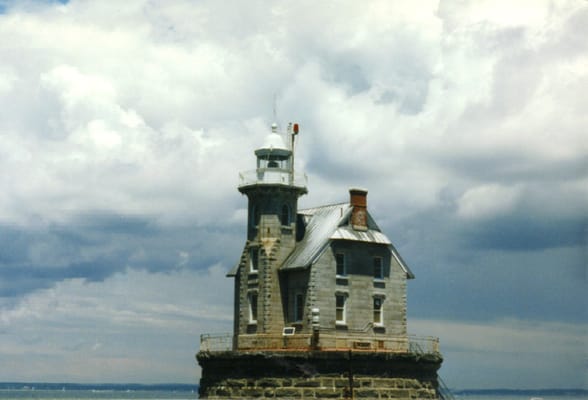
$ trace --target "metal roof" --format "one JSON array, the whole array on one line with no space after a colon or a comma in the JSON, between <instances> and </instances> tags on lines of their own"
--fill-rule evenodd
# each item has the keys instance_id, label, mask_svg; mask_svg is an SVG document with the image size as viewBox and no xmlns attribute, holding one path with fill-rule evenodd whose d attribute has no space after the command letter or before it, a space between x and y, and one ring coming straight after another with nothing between
<instances>
[{"instance_id":1,"label":"metal roof","mask_svg":"<svg viewBox=\"0 0 588 400\"><path fill-rule=\"evenodd\" d=\"M396 250L387 236L381 232L378 226L368 213L368 231L355 230L347 224L352 208L349 203L342 203L301 210L297 212L302 216L305 232L303 239L297 243L294 249L281 266L279 270L289 270L305 268L314 263L327 247L331 240L346 240L381 244L387 246L393 256L410 279L414 278L413 274ZM240 265L236 264L226 276L236 276Z\"/></svg>"},{"instance_id":2,"label":"metal roof","mask_svg":"<svg viewBox=\"0 0 588 400\"><path fill-rule=\"evenodd\" d=\"M408 280L409 279L413 279L416 277L415 276L410 269L406 264L396 249L391 243L389 246L390 251L393 256L397 261L403 270L407 275Z\"/></svg>"},{"instance_id":3,"label":"metal roof","mask_svg":"<svg viewBox=\"0 0 588 400\"><path fill-rule=\"evenodd\" d=\"M237 275L240 265L240 263L237 263L226 275L226 277L235 277Z\"/></svg>"},{"instance_id":4,"label":"metal roof","mask_svg":"<svg viewBox=\"0 0 588 400\"><path fill-rule=\"evenodd\" d=\"M346 203L341 204L330 205L298 211L303 217L305 225L305 233L303 239L297 243L293 251L285 261L280 269L285 270L290 269L305 268L314 262L322 252L329 242L330 238L342 221L346 219L351 211L351 206Z\"/></svg>"},{"instance_id":5,"label":"metal roof","mask_svg":"<svg viewBox=\"0 0 588 400\"><path fill-rule=\"evenodd\" d=\"M292 153L291 149L286 146L282 138L279 134L275 133L271 133L265 137L265 141L262 147L255 150L256 156L269 156L271 155L279 157L289 157Z\"/></svg>"},{"instance_id":6,"label":"metal roof","mask_svg":"<svg viewBox=\"0 0 588 400\"><path fill-rule=\"evenodd\" d=\"M391 242L386 235L379 231L371 229L369 229L366 231L360 231L356 230L349 226L341 226L336 229L334 233L330 237L330 239L352 240L355 241L375 243L387 245L391 245Z\"/></svg>"}]
</instances>

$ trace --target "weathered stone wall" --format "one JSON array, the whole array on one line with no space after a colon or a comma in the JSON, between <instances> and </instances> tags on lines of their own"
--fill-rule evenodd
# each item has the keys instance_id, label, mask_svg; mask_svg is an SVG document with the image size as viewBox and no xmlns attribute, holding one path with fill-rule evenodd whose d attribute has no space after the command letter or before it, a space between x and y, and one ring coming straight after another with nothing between
<instances>
[{"instance_id":1,"label":"weathered stone wall","mask_svg":"<svg viewBox=\"0 0 588 400\"><path fill-rule=\"evenodd\" d=\"M386 245L371 244L349 241L335 241L321 256L313 266L313 283L314 295L310 307L320 307L321 323L321 329L335 329L335 296L337 292L347 295L346 311L346 325L337 327L341 330L346 330L351 334L361 332L365 334L382 334L388 336L406 336L406 274L391 254L389 249ZM373 299L376 295L383 298L383 314L384 322L379 329L373 329ZM335 255L338 251L346 255L348 279L336 279L336 268ZM373 257L382 257L384 267L384 280L375 280L373 276Z\"/></svg>"},{"instance_id":2,"label":"weathered stone wall","mask_svg":"<svg viewBox=\"0 0 588 400\"><path fill-rule=\"evenodd\" d=\"M352 386L353 398L386 399L437 399L437 371L443 361L440 355L395 354L391 353L303 352L255 352L247 353L241 352L201 353L196 356L203 369L202 378L200 382L200 397L212 399L247 399L251 398L268 399L301 399L330 398L339 399L350 398Z\"/></svg>"},{"instance_id":3,"label":"weathered stone wall","mask_svg":"<svg viewBox=\"0 0 588 400\"><path fill-rule=\"evenodd\" d=\"M299 188L267 185L247 190L249 201L248 239L240 260L240 266L236 288L239 292L235 297L235 334L271 333L280 334L286 325L285 316L285 309L281 299L283 292L279 278L278 268L295 246L296 228L297 198L301 195ZM258 297L257 310L257 323L249 323L249 303L248 296L253 293ZM250 259L250 250L258 252L258 272L251 272L249 265ZM284 205L290 209L290 219L288 225L283 225L281 219L281 210Z\"/></svg>"}]
</instances>

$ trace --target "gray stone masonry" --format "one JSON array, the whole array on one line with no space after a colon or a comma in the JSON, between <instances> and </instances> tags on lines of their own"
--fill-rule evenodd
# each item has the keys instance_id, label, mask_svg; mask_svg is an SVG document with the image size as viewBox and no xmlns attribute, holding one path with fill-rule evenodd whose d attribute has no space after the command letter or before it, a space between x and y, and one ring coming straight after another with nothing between
<instances>
[{"instance_id":1,"label":"gray stone masonry","mask_svg":"<svg viewBox=\"0 0 588 400\"><path fill-rule=\"evenodd\" d=\"M335 317L335 294L343 294L347 297L346 306L346 323L337 327L350 334L369 335L373 332L388 336L406 336L406 275L396 260L392 257L388 247L384 245L372 244L348 241L336 241L321 256L312 267L312 296L308 307L319 307L321 316L321 329L332 329L336 328ZM374 329L373 320L373 297L381 297L383 301L383 323L380 330ZM347 264L347 277L340 279L336 278L335 253L344 253ZM384 267L384 280L375 280L373 274L373 257L382 257Z\"/></svg>"}]
</instances>

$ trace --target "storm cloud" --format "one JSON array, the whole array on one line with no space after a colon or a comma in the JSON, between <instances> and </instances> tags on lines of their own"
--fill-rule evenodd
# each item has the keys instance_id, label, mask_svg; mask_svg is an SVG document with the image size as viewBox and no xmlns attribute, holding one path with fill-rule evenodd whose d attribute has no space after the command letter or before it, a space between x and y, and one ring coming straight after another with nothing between
<instances>
[{"instance_id":1,"label":"storm cloud","mask_svg":"<svg viewBox=\"0 0 588 400\"><path fill-rule=\"evenodd\" d=\"M238 259L245 239L246 199L237 192L238 172L255 168L253 150L262 143L273 121L283 129L289 121L300 123L295 166L308 174L309 194L300 199L301 207L346 201L349 186L368 188L368 208L417 276L408 286L409 329L440 336L448 368L441 373L450 387L530 387L583 385L577 356L586 350L587 308L586 246L588 218L588 114L588 8L583 1L430 1L413 4L384 2L258 2L236 3L134 0L122 2L0 0L0 330L1 376L7 380L195 382L199 374L193 358L200 333L232 330L232 284L224 275ZM562 375L554 382L548 360L556 360L557 353L543 347L550 336L570 365L561 363ZM488 343L506 335L513 339L500 348L488 349ZM517 359L506 356L514 347L524 352ZM483 358L490 350L501 356Z\"/></svg>"}]
</instances>

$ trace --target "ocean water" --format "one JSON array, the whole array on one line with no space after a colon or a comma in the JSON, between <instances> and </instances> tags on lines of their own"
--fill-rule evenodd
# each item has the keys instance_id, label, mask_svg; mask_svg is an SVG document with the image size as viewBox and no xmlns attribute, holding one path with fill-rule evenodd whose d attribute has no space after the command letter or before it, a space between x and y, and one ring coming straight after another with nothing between
<instances>
[{"instance_id":1,"label":"ocean water","mask_svg":"<svg viewBox=\"0 0 588 400\"><path fill-rule=\"evenodd\" d=\"M196 391L138 390L42 390L22 389L20 390L0 390L0 400L30 400L34 399L45 400L105 400L176 400L180 399L191 400L197 399L198 395ZM459 400L535 400L539 399L546 400L587 400L588 396L566 395L533 396L525 395L493 395L456 395L454 399Z\"/></svg>"},{"instance_id":2,"label":"ocean water","mask_svg":"<svg viewBox=\"0 0 588 400\"><path fill-rule=\"evenodd\" d=\"M170 391L148 390L149 391L140 390L40 390L24 389L26 390L0 390L0 400L30 400L34 399L43 400L73 400L77 399L84 400L162 400L193 400L198 398L198 391Z\"/></svg>"}]
</instances>

